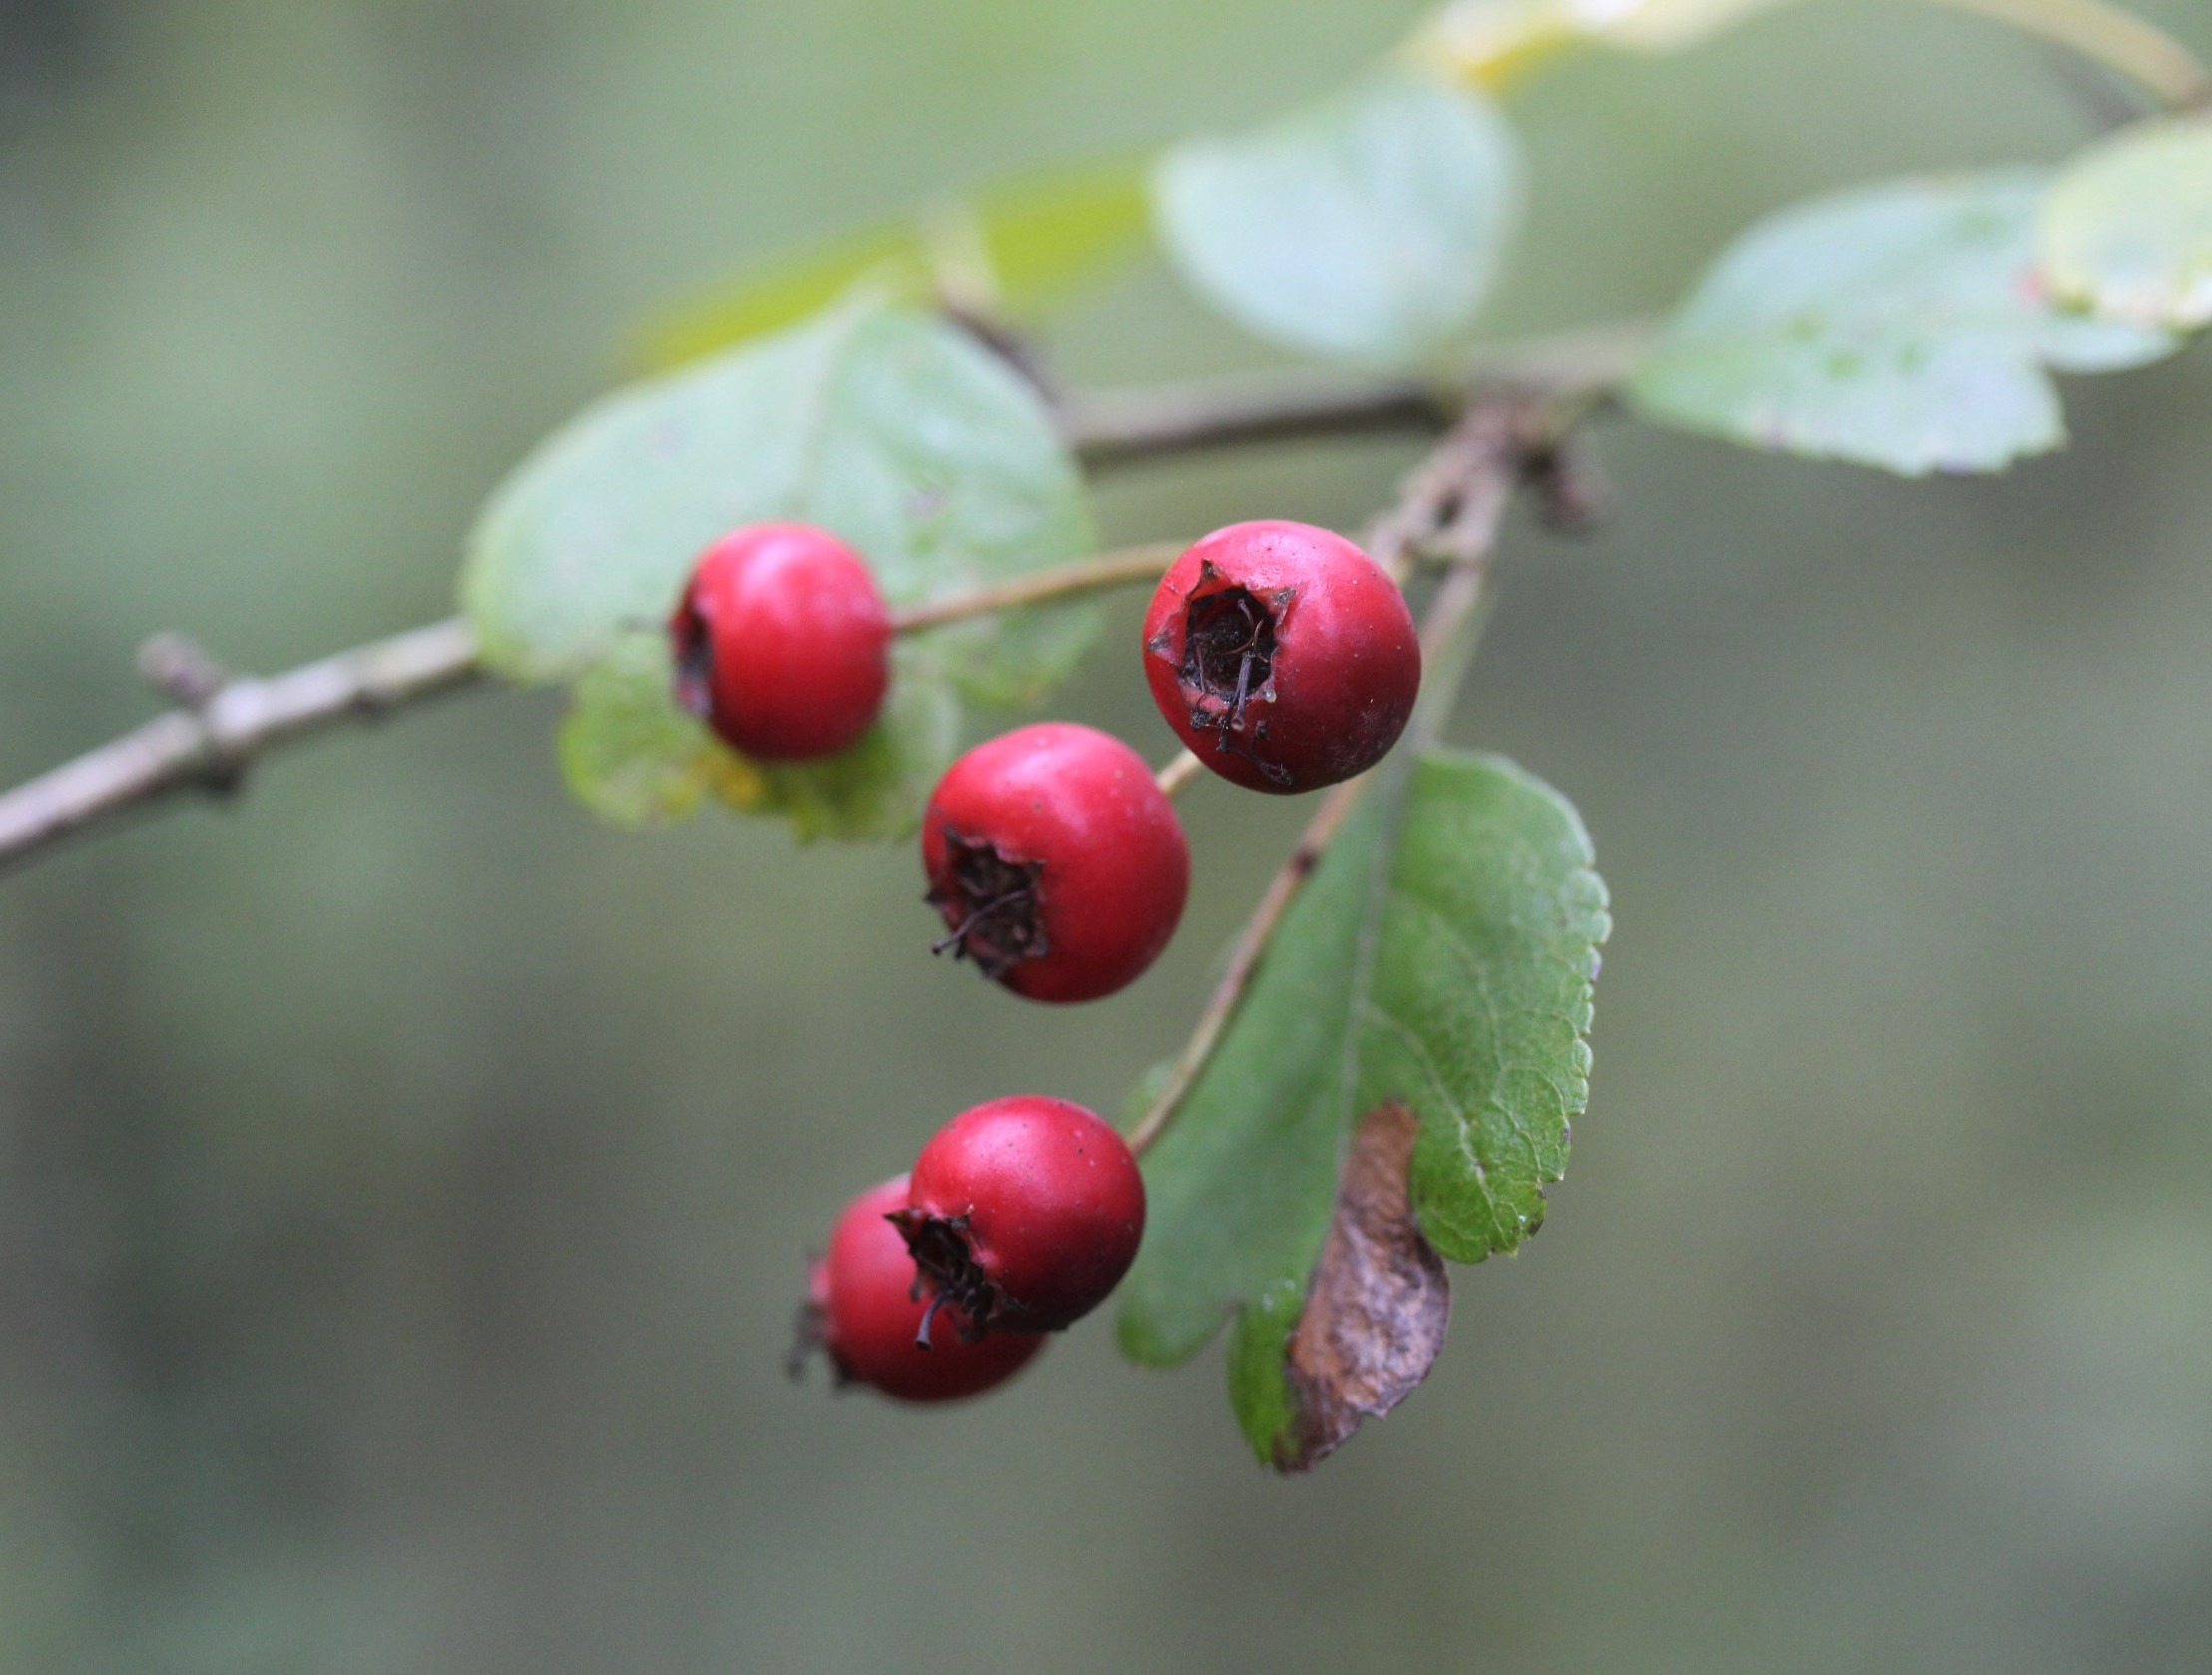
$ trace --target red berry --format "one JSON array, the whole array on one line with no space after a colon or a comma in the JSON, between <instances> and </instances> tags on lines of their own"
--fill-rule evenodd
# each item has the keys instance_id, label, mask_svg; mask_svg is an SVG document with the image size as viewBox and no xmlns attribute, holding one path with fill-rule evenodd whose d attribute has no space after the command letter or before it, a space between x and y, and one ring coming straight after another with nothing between
<instances>
[{"instance_id":1,"label":"red berry","mask_svg":"<svg viewBox=\"0 0 2212 1675\"><path fill-rule=\"evenodd\" d=\"M1262 792L1297 793L1336 783L1362 772L1385 755L1410 718L1420 681L1419 642L1400 588L1355 544L1330 531L1292 521L1255 521L1222 528L1188 549L1164 575L1144 621L1145 671L1160 712L1192 752L1224 778Z\"/></svg>"},{"instance_id":2,"label":"red berry","mask_svg":"<svg viewBox=\"0 0 2212 1675\"><path fill-rule=\"evenodd\" d=\"M929 894L951 933L939 946L974 960L985 974L1027 998L1058 1003L1094 999L1126 986L1147 968L1172 937L1188 892L1189 853L1180 823L1145 762L1118 739L1079 724L1047 723L1024 727L974 748L953 765L936 787L924 816L922 847Z\"/></svg>"},{"instance_id":3,"label":"red berry","mask_svg":"<svg viewBox=\"0 0 2212 1675\"><path fill-rule=\"evenodd\" d=\"M677 701L737 749L762 760L789 760L832 755L853 744L872 724L888 685L890 624L885 605L864 562L846 546L821 529L795 524L759 524L729 533L702 555L669 624L677 670Z\"/></svg>"},{"instance_id":4,"label":"red berry","mask_svg":"<svg viewBox=\"0 0 2212 1675\"><path fill-rule=\"evenodd\" d=\"M799 1352L818 1347L826 1351L840 1383L862 1382L898 1399L917 1402L947 1401L976 1394L1006 1381L1044 1345L1042 1337L1002 1331L984 1337L952 1301L934 1304L916 1298L917 1268L898 1229L887 1218L907 1205L909 1182L902 1174L856 1197L839 1216L827 1254L812 1268ZM935 1315L928 1348L917 1343L926 1316Z\"/></svg>"},{"instance_id":5,"label":"red berry","mask_svg":"<svg viewBox=\"0 0 2212 1675\"><path fill-rule=\"evenodd\" d=\"M985 1330L1057 1331L1087 1313L1111 1292L1135 1259L1145 1220L1145 1191L1135 1158L1119 1134L1090 1111L1059 1099L1029 1095L998 1099L970 1109L946 1124L924 1147L912 1171L906 1208L892 1217L943 1306L958 1308Z\"/></svg>"}]
</instances>

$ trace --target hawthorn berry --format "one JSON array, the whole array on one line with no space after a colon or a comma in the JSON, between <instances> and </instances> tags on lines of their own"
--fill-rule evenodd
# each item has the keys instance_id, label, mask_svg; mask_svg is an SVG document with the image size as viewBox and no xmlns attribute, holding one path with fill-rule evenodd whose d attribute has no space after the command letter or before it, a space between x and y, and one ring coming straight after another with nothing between
<instances>
[{"instance_id":1,"label":"hawthorn berry","mask_svg":"<svg viewBox=\"0 0 2212 1675\"><path fill-rule=\"evenodd\" d=\"M891 1215L934 1297L931 1308L957 1309L982 1332L1062 1330L1102 1302L1126 1273L1137 1253L1145 1222L1145 1192L1135 1157L1118 1132L1084 1107L1042 1095L1000 1098L967 1110L947 1123L923 1148L911 1172L907 1203Z\"/></svg>"},{"instance_id":2,"label":"hawthorn berry","mask_svg":"<svg viewBox=\"0 0 2212 1675\"><path fill-rule=\"evenodd\" d=\"M1250 789L1288 795L1351 779L1385 755L1410 718L1420 682L1419 642L1401 590L1363 550L1334 532L1289 521L1253 521L1220 529L1189 548L1165 574L1149 607L1143 630L1145 674L1162 715L1191 751L1221 776Z\"/></svg>"},{"instance_id":3,"label":"hawthorn berry","mask_svg":"<svg viewBox=\"0 0 2212 1675\"><path fill-rule=\"evenodd\" d=\"M1017 729L966 752L940 780L923 815L922 851L930 904L939 910L950 933L937 947L970 959L988 976L1018 994L1041 1001L1074 1002L1110 994L1143 973L1171 938L1188 893L1189 857L1182 826L1144 761L1122 741L1077 724L1043 723Z\"/></svg>"},{"instance_id":4,"label":"hawthorn berry","mask_svg":"<svg viewBox=\"0 0 2212 1675\"><path fill-rule=\"evenodd\" d=\"M795 1376L810 1349L825 1351L839 1383L864 1383L897 1399L915 1402L948 1401L979 1393L1010 1379L1044 1345L1041 1336L1002 1331L984 1337L953 1301L919 1298L916 1265L901 1234L888 1217L908 1204L909 1180L902 1174L857 1196L839 1216L826 1254L813 1265L793 1368ZM925 1322L933 1315L935 1329L926 1348L919 1342Z\"/></svg>"},{"instance_id":5,"label":"hawthorn berry","mask_svg":"<svg viewBox=\"0 0 2212 1675\"><path fill-rule=\"evenodd\" d=\"M835 754L854 743L872 725L888 686L891 627L886 606L866 565L850 548L823 530L800 524L765 523L740 528L713 544L699 559L669 625L677 673L677 701L740 751L763 760L795 760Z\"/></svg>"}]
</instances>

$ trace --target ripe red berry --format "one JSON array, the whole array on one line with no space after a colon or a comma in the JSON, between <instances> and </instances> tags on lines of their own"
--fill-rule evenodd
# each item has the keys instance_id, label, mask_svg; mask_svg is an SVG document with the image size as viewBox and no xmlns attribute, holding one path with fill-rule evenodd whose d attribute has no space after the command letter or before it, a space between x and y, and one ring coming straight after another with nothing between
<instances>
[{"instance_id":1,"label":"ripe red berry","mask_svg":"<svg viewBox=\"0 0 2212 1675\"><path fill-rule=\"evenodd\" d=\"M1006 1381L1044 1345L1041 1336L1002 1331L984 1336L952 1301L937 1303L916 1298L917 1268L902 1236L887 1216L906 1207L910 1184L903 1174L860 1194L840 1214L826 1255L813 1266L793 1370L796 1374L807 1350L825 1350L840 1383L864 1383L898 1399L917 1402L947 1401L976 1394ZM917 1342L927 1316L936 1315L928 1348Z\"/></svg>"},{"instance_id":2,"label":"ripe red berry","mask_svg":"<svg viewBox=\"0 0 2212 1675\"><path fill-rule=\"evenodd\" d=\"M1117 1131L1080 1105L1027 1094L990 1101L956 1116L925 1145L913 1168L906 1207L892 1217L943 1307L956 1307L985 1331L1059 1330L1090 1311L1110 1293L1135 1259L1145 1220L1145 1191L1135 1158Z\"/></svg>"},{"instance_id":3,"label":"ripe red berry","mask_svg":"<svg viewBox=\"0 0 2212 1675\"><path fill-rule=\"evenodd\" d=\"M740 751L766 761L831 756L854 743L872 724L888 685L891 622L867 565L846 546L821 529L795 524L762 524L740 528L702 554L670 622L680 704Z\"/></svg>"},{"instance_id":4,"label":"ripe red berry","mask_svg":"<svg viewBox=\"0 0 2212 1675\"><path fill-rule=\"evenodd\" d=\"M1348 779L1382 759L1410 718L1420 681L1419 642L1400 588L1355 544L1330 531L1294 522L1257 520L1220 529L1189 548L1163 576L1144 621L1145 671L1157 705L1170 726L1206 765L1237 784L1265 792L1300 793Z\"/></svg>"},{"instance_id":5,"label":"ripe red berry","mask_svg":"<svg viewBox=\"0 0 2212 1675\"><path fill-rule=\"evenodd\" d=\"M1021 728L970 750L942 777L923 816L922 848L931 904L939 909L950 933L937 949L952 948L1012 991L1038 1001L1069 1002L1097 998L1125 986L1148 967L1171 938L1187 896L1189 853L1180 823L1145 762L1121 741L1086 726L1047 722Z\"/></svg>"}]
</instances>

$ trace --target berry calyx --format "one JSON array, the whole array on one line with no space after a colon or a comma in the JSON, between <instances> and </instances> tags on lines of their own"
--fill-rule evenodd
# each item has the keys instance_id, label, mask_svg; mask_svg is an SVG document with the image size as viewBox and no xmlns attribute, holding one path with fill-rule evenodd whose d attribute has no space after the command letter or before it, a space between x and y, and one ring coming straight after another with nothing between
<instances>
[{"instance_id":1,"label":"berry calyx","mask_svg":"<svg viewBox=\"0 0 2212 1675\"><path fill-rule=\"evenodd\" d=\"M891 627L887 608L865 563L838 539L811 525L769 523L742 527L718 541L701 556L669 624L675 663L677 701L738 750L761 760L793 760L832 755L852 745L872 725L888 686Z\"/></svg>"},{"instance_id":2,"label":"berry calyx","mask_svg":"<svg viewBox=\"0 0 2212 1675\"><path fill-rule=\"evenodd\" d=\"M1410 717L1420 682L1419 640L1400 588L1360 547L1331 531L1288 521L1254 521L1221 528L1189 548L1164 575L1148 610L1143 630L1145 673L1158 708L1185 745L1210 769L1247 788L1286 795L1316 789L1360 774L1389 751Z\"/></svg>"},{"instance_id":3,"label":"berry calyx","mask_svg":"<svg viewBox=\"0 0 2212 1675\"><path fill-rule=\"evenodd\" d=\"M1018 729L970 750L943 775L923 815L922 856L930 887L926 899L942 916L949 933L937 948L973 960L985 975L1027 998L1058 1003L1094 999L1120 989L1145 971L1171 938L1188 895L1189 857L1181 823L1144 761L1124 743L1091 727L1045 722Z\"/></svg>"},{"instance_id":4,"label":"berry calyx","mask_svg":"<svg viewBox=\"0 0 2212 1675\"><path fill-rule=\"evenodd\" d=\"M1145 1223L1145 1193L1135 1158L1117 1131L1082 1106L1044 1096L1028 1095L995 1099L952 1118L924 1147L912 1170L906 1205L892 1216L939 1307L958 1310L983 1332L1060 1330L1093 1309L1116 1287L1136 1256Z\"/></svg>"},{"instance_id":5,"label":"berry calyx","mask_svg":"<svg viewBox=\"0 0 2212 1675\"><path fill-rule=\"evenodd\" d=\"M941 1402L975 1395L1007 1380L1043 1347L1042 1337L1003 1331L984 1336L954 1302L923 1295L914 1261L898 1229L886 1218L907 1206L909 1180L902 1174L859 1195L841 1212L825 1255L813 1265L792 1368L796 1377L809 1351L824 1350L839 1384L862 1383L905 1402ZM925 1323L933 1327L926 1348L919 1342Z\"/></svg>"}]
</instances>

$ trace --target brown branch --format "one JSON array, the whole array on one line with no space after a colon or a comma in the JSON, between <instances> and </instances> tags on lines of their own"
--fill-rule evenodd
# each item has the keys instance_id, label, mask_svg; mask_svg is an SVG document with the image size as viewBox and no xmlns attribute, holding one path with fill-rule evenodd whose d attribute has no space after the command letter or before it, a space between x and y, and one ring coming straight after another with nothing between
<instances>
[{"instance_id":1,"label":"brown branch","mask_svg":"<svg viewBox=\"0 0 2212 1675\"><path fill-rule=\"evenodd\" d=\"M30 859L70 838L189 791L235 791L249 767L264 754L336 726L372 717L485 680L471 628L452 618L267 678L230 678L205 654L171 636L156 637L142 658L150 678L180 705L124 736L0 796L0 871ZM1061 425L1072 449L1094 471L1272 438L1443 429L1457 403L1435 390L1395 380L1270 378L1072 398L1062 409ZM1577 354L1619 357L1601 332L1503 351L1491 365L1575 364ZM977 608L971 599L910 614L902 626L916 626ZM1015 583L998 605L1022 603L1032 596ZM1098 585L1129 578L1120 568ZM1137 561L1116 554L1117 567Z\"/></svg>"},{"instance_id":2,"label":"brown branch","mask_svg":"<svg viewBox=\"0 0 2212 1675\"><path fill-rule=\"evenodd\" d=\"M1093 469L1247 444L1362 434L1433 434L1451 427L1466 406L1465 387L1523 385L1557 390L1604 391L1618 384L1655 335L1654 324L1632 319L1503 343L1477 351L1461 370L1461 387L1402 378L1353 379L1302 374L1270 374L1066 397L1061 404L1064 428L1079 457Z\"/></svg>"},{"instance_id":3,"label":"brown branch","mask_svg":"<svg viewBox=\"0 0 2212 1675\"><path fill-rule=\"evenodd\" d=\"M1250 443L1366 433L1429 433L1448 426L1458 403L1432 386L1406 380L1355 381L1267 377L1068 397L1062 419L1079 457L1093 469Z\"/></svg>"},{"instance_id":4,"label":"brown branch","mask_svg":"<svg viewBox=\"0 0 2212 1675\"><path fill-rule=\"evenodd\" d=\"M235 790L248 766L264 752L345 721L369 719L477 680L476 640L469 626L457 617L372 643L274 677L223 680L202 702L170 711L118 739L0 797L0 867L20 861L95 824L185 789ZM174 641L150 641L145 662L155 666Z\"/></svg>"}]
</instances>

